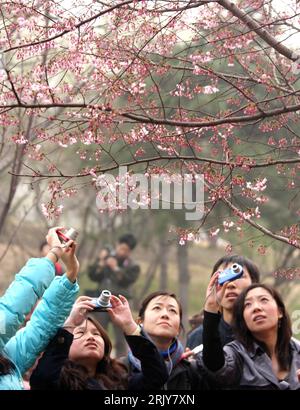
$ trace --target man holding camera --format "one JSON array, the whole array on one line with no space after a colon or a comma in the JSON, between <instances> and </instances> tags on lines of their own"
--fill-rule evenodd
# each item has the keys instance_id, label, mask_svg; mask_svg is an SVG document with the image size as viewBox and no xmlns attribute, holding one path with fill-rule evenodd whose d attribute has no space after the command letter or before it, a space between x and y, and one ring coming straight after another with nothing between
<instances>
[{"instance_id":1,"label":"man holding camera","mask_svg":"<svg viewBox=\"0 0 300 410\"><path fill-rule=\"evenodd\" d=\"M220 305L221 318L219 324L219 332L221 340L223 346L234 339L232 324L233 312L235 300L243 290L251 284L259 282L260 273L256 265L250 260L242 256L234 255L228 255L230 256L225 256L219 259L214 266L212 271L211 278L218 271L224 272L234 265L240 265L243 269L243 275L239 278L230 282L227 288L227 291L223 298L219 301ZM189 333L187 340L186 347L192 349L203 343L203 323ZM204 313L204 318L207 318L208 315ZM209 301L206 297L205 304ZM215 294L212 291L211 297Z\"/></svg>"},{"instance_id":2,"label":"man holding camera","mask_svg":"<svg viewBox=\"0 0 300 410\"><path fill-rule=\"evenodd\" d=\"M106 247L99 252L98 262L89 268L88 274L91 280L97 282L101 290L106 289L116 296L121 295L125 296L129 302L132 297L131 287L138 277L140 273L140 266L133 262L133 261L130 257L131 253L136 246L137 241L133 234L125 234L119 238L115 250L108 247ZM116 355L119 356L126 354L126 345L122 333L118 328L114 328L116 343ZM108 315L99 313L101 314L100 322L106 329L110 321Z\"/></svg>"}]
</instances>

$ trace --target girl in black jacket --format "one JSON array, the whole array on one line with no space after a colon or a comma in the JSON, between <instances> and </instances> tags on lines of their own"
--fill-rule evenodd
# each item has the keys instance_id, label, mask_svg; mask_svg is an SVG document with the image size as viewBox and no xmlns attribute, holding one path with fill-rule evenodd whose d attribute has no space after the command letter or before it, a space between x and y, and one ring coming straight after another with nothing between
<instances>
[{"instance_id":1,"label":"girl in black jacket","mask_svg":"<svg viewBox=\"0 0 300 410\"><path fill-rule=\"evenodd\" d=\"M95 308L90 297L82 296L77 301L71 313L64 326L49 345L33 373L30 380L31 389L56 390L91 390L114 389L144 390L159 389L167 379L168 374L163 360L152 342L144 336L132 317L128 302L125 297L111 296L112 308L107 310L114 324L120 327L124 333L128 344L135 355L141 362L142 372L137 375L129 375L125 366L117 360L111 358L111 352L112 346L108 335L104 329L93 317L91 313L86 314Z\"/></svg>"}]
</instances>

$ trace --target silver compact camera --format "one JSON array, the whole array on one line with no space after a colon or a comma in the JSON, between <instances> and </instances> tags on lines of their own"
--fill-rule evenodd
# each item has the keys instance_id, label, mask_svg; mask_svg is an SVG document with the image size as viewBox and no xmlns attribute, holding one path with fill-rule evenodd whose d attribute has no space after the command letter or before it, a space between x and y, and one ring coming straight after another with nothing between
<instances>
[{"instance_id":1,"label":"silver compact camera","mask_svg":"<svg viewBox=\"0 0 300 410\"><path fill-rule=\"evenodd\" d=\"M107 309L112 307L111 303L110 302L111 292L108 290L103 290L98 298L94 298L93 297L92 302L95 306L94 312L103 312L107 311Z\"/></svg>"}]
</instances>

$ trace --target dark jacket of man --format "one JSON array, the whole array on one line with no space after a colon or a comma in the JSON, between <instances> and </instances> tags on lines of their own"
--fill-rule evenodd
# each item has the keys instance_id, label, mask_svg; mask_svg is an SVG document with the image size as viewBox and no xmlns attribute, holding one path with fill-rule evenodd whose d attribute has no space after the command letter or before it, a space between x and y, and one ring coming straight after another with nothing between
<instances>
[{"instance_id":1,"label":"dark jacket of man","mask_svg":"<svg viewBox=\"0 0 300 410\"><path fill-rule=\"evenodd\" d=\"M118 263L118 270L116 271L112 270L109 266L100 267L97 263L89 267L88 274L91 280L99 283L100 288L101 290L105 289L110 290L112 294L116 295L120 294L124 296L128 299L132 298L131 286L137 279L140 273L140 266L135 263L129 258L124 259L120 259L116 258Z\"/></svg>"}]
</instances>

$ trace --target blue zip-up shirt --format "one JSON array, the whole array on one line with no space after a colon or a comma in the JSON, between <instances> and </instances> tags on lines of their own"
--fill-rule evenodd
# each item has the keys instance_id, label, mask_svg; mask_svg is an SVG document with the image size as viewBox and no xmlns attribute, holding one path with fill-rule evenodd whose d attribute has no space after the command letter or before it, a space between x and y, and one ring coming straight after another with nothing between
<instances>
[{"instance_id":1,"label":"blue zip-up shirt","mask_svg":"<svg viewBox=\"0 0 300 410\"><path fill-rule=\"evenodd\" d=\"M23 389L23 384L22 375L32 366L54 336L58 330L63 325L71 310L76 298L79 288L77 282L71 283L67 277L64 275L60 277L55 277L50 286L45 292L43 298L34 311L30 320L25 327L21 329L8 341L1 353L13 363L14 367L9 374L4 375L0 375L0 390L19 390ZM25 302L20 300L20 304Z\"/></svg>"},{"instance_id":2,"label":"blue zip-up shirt","mask_svg":"<svg viewBox=\"0 0 300 410\"><path fill-rule=\"evenodd\" d=\"M36 303L42 296L44 292L48 287L54 278L55 274L55 268L53 262L47 258L31 258L16 276L14 280L0 299L0 354L8 341L13 336L24 322L26 316L32 309Z\"/></svg>"}]
</instances>

